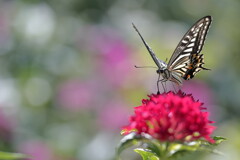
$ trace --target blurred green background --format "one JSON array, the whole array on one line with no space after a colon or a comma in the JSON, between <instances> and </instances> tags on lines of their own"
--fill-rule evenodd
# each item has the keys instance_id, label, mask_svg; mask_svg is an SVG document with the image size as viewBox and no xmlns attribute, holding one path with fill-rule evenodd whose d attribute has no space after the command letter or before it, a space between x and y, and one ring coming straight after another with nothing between
<instances>
[{"instance_id":1,"label":"blurred green background","mask_svg":"<svg viewBox=\"0 0 240 160\"><path fill-rule=\"evenodd\" d=\"M189 28L199 19L204 16L210 15L214 18L202 52L205 56L206 67L212 71L202 71L192 80L184 83L183 90L193 94L195 98L203 102L211 113L211 120L217 121L214 125L218 127L214 134L228 138L229 139L218 147L226 156L198 153L183 157L183 159L208 160L238 160L240 156L240 80L240 53L239 49L240 39L240 0L234 0L180 0L91 0L1 0L0 5L0 151L6 151L26 153L34 156L33 160L112 160L115 153L115 148L121 138L120 133L121 127L127 124L128 117L133 111L133 107L140 105L143 98L147 98L147 94L156 93L156 85L157 75L155 69L135 69L133 65L155 65L131 24L133 21L148 43L162 61L170 57L177 44ZM140 159L133 151L129 150L124 153L125 159Z\"/></svg>"}]
</instances>

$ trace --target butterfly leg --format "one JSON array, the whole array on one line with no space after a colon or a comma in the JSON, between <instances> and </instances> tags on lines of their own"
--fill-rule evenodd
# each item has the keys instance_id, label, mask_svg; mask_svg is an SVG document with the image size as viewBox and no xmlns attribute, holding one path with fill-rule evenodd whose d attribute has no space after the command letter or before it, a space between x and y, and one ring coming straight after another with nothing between
<instances>
[{"instance_id":1,"label":"butterfly leg","mask_svg":"<svg viewBox=\"0 0 240 160\"><path fill-rule=\"evenodd\" d=\"M162 80L161 82L164 92L166 92L166 81L164 81ZM165 87L163 83L165 82Z\"/></svg>"},{"instance_id":2,"label":"butterfly leg","mask_svg":"<svg viewBox=\"0 0 240 160\"><path fill-rule=\"evenodd\" d=\"M160 94L159 87L159 82L161 81L160 78L160 74L159 74L157 82L157 90L158 88L157 94Z\"/></svg>"},{"instance_id":3,"label":"butterfly leg","mask_svg":"<svg viewBox=\"0 0 240 160\"><path fill-rule=\"evenodd\" d=\"M163 88L164 92L163 93L167 92L166 91L167 86L166 85L167 80L166 79L162 79L158 81L162 83L161 84ZM164 85L165 85L165 86L164 87Z\"/></svg>"},{"instance_id":4,"label":"butterfly leg","mask_svg":"<svg viewBox=\"0 0 240 160\"><path fill-rule=\"evenodd\" d=\"M167 80L163 78L164 79L160 79L160 73L159 75L157 83L157 86L158 90L157 94L160 94L159 85L159 83L160 81L163 88L164 92L166 92L166 88L164 86L163 82L166 82Z\"/></svg>"},{"instance_id":5,"label":"butterfly leg","mask_svg":"<svg viewBox=\"0 0 240 160\"><path fill-rule=\"evenodd\" d=\"M165 88L167 92L167 81L165 81L164 85L165 83Z\"/></svg>"}]
</instances>

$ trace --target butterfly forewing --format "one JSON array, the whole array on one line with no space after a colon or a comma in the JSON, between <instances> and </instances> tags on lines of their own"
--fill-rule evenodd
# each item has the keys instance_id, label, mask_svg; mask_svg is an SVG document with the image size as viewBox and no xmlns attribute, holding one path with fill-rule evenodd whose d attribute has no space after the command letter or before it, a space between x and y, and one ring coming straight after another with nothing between
<instances>
[{"instance_id":1,"label":"butterfly forewing","mask_svg":"<svg viewBox=\"0 0 240 160\"><path fill-rule=\"evenodd\" d=\"M204 64L203 59L203 55L198 54L201 52L207 32L211 23L211 16L207 16L202 18L193 25L183 37L179 43L169 61L168 65L168 69L172 72L177 72L181 77L185 79L189 79L191 78L198 72L202 69L206 69L205 68L201 66Z\"/></svg>"}]
</instances>

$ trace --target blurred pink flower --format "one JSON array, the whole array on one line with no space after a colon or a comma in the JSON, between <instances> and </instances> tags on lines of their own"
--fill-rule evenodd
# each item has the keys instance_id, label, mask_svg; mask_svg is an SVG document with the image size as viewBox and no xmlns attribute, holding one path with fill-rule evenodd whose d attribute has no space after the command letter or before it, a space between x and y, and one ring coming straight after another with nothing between
<instances>
[{"instance_id":1,"label":"blurred pink flower","mask_svg":"<svg viewBox=\"0 0 240 160\"><path fill-rule=\"evenodd\" d=\"M192 80L193 81L189 81L186 83L184 83L182 90L183 91L187 93L191 93L196 100L198 99L208 106L208 105L213 104L213 96L211 91L207 85L207 84L204 83L200 81L196 81Z\"/></svg>"},{"instance_id":2,"label":"blurred pink flower","mask_svg":"<svg viewBox=\"0 0 240 160\"><path fill-rule=\"evenodd\" d=\"M58 100L60 104L60 106L71 111L78 111L79 109L88 108L90 107L90 102L92 101L93 91L93 86L91 83L87 82L81 82L81 80L71 80L64 83L59 87Z\"/></svg>"},{"instance_id":3,"label":"blurred pink flower","mask_svg":"<svg viewBox=\"0 0 240 160\"><path fill-rule=\"evenodd\" d=\"M122 126L127 123L127 119L129 115L129 111L125 108L123 107L126 106L121 103L118 103L114 102L109 104L104 108L100 110L98 121L99 125L107 129L114 130L112 129L117 130Z\"/></svg>"},{"instance_id":4,"label":"blurred pink flower","mask_svg":"<svg viewBox=\"0 0 240 160\"><path fill-rule=\"evenodd\" d=\"M191 80L192 81L185 82L182 89L185 93L191 93L193 97L197 100L199 100L205 104L204 106L207 106L210 113L214 113L216 113L216 109L214 106L215 104L212 91L210 90L209 86L205 83L201 81ZM215 120L215 119L216 114L214 114L214 116L213 118L212 114L210 116L211 119Z\"/></svg>"},{"instance_id":5,"label":"blurred pink flower","mask_svg":"<svg viewBox=\"0 0 240 160\"><path fill-rule=\"evenodd\" d=\"M134 67L134 63L132 61L131 55L133 55L133 51L123 38L118 34L118 32L112 29L106 28L102 29L90 28L87 36L88 38L86 47L87 46L89 46L91 51L97 54L95 58L98 60L95 63L97 69L97 73L101 73L101 77L102 75L110 84L120 86L126 83L130 77L131 71Z\"/></svg>"},{"instance_id":6,"label":"blurred pink flower","mask_svg":"<svg viewBox=\"0 0 240 160\"><path fill-rule=\"evenodd\" d=\"M27 160L52 160L54 156L52 151L50 147L45 143L41 141L35 140L31 140L33 141L27 141L20 145L19 148L20 152L28 155L32 157Z\"/></svg>"}]
</instances>

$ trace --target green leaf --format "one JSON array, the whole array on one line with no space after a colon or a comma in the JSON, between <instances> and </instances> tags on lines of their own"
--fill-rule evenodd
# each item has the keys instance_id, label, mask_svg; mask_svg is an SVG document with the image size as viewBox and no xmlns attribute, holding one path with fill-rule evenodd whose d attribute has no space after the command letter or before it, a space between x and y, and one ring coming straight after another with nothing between
<instances>
[{"instance_id":1,"label":"green leaf","mask_svg":"<svg viewBox=\"0 0 240 160\"><path fill-rule=\"evenodd\" d=\"M23 154L17 153L2 152L0 150L0 160L13 160L20 159L29 158L29 156Z\"/></svg>"},{"instance_id":2,"label":"green leaf","mask_svg":"<svg viewBox=\"0 0 240 160\"><path fill-rule=\"evenodd\" d=\"M159 146L161 146L161 144L157 141L153 139L152 138L150 135L146 134L138 134L135 132L133 132L123 137L116 151L117 152L116 157L116 159L119 159L119 157L122 151L130 147L137 145L142 145L144 144L146 148L150 149L153 152L157 155L161 155L161 151Z\"/></svg>"},{"instance_id":3,"label":"green leaf","mask_svg":"<svg viewBox=\"0 0 240 160\"><path fill-rule=\"evenodd\" d=\"M225 154L221 152L216 149L213 148L215 147L224 141L228 140L227 139L223 137L217 136L216 136L212 138L215 140L215 143L211 143L207 141L203 140L201 141L202 143L201 147L198 149L204 151L208 151L208 152L220 155L224 155Z\"/></svg>"},{"instance_id":4,"label":"green leaf","mask_svg":"<svg viewBox=\"0 0 240 160\"><path fill-rule=\"evenodd\" d=\"M201 146L209 149L210 148L215 147L224 141L228 140L227 139L223 137L217 136L213 137L213 138L215 141L215 143L210 143L209 141L205 140L198 140L201 144Z\"/></svg>"},{"instance_id":5,"label":"green leaf","mask_svg":"<svg viewBox=\"0 0 240 160\"><path fill-rule=\"evenodd\" d=\"M162 143L158 140L154 139L150 139L146 140L145 138L145 141L144 141L146 145L145 147L147 148L160 157L163 155L164 155L165 149L166 151L166 147L165 143Z\"/></svg>"},{"instance_id":6,"label":"green leaf","mask_svg":"<svg viewBox=\"0 0 240 160\"><path fill-rule=\"evenodd\" d=\"M184 144L180 143L170 143L169 148L168 146L168 150L172 153L174 153L181 150L188 151L195 151L200 145L201 144L196 141L192 141L194 142Z\"/></svg>"},{"instance_id":7,"label":"green leaf","mask_svg":"<svg viewBox=\"0 0 240 160\"><path fill-rule=\"evenodd\" d=\"M140 148L136 148L138 149L134 149L134 151L141 155L143 160L160 160L155 153L154 154L151 150Z\"/></svg>"},{"instance_id":8,"label":"green leaf","mask_svg":"<svg viewBox=\"0 0 240 160\"><path fill-rule=\"evenodd\" d=\"M138 134L135 132L133 132L123 137L119 146L117 149L117 156L119 157L120 153L127 148L136 145L142 145L144 149L140 149L134 150L137 152L142 155L143 159L145 160L149 155L145 155L148 153L149 154L154 154L155 158L156 157L175 158L183 154L189 153L191 152L200 151L209 152L221 155L224 155L221 152L213 148L222 142L226 140L226 138L220 137L212 137L215 141L215 143L211 143L206 140L202 139L188 142L181 143L183 142L160 142L159 140L153 139L150 135L146 134ZM145 157L143 157L144 154Z\"/></svg>"},{"instance_id":9,"label":"green leaf","mask_svg":"<svg viewBox=\"0 0 240 160\"><path fill-rule=\"evenodd\" d=\"M139 135L134 132L131 133L123 137L120 141L120 143L117 148L117 155L120 155L121 152L127 148L131 147L132 146L137 144L138 143Z\"/></svg>"},{"instance_id":10,"label":"green leaf","mask_svg":"<svg viewBox=\"0 0 240 160\"><path fill-rule=\"evenodd\" d=\"M217 145L221 143L223 143L221 142L228 140L226 138L218 136L216 136L212 138L215 140L215 143L213 144Z\"/></svg>"},{"instance_id":11,"label":"green leaf","mask_svg":"<svg viewBox=\"0 0 240 160\"><path fill-rule=\"evenodd\" d=\"M122 138L119 145L118 144L117 153L118 155L124 150L127 148L131 147L132 146L136 145L141 142L143 143L147 143L151 142L152 138L150 135L146 134L140 134L142 135L135 133L137 132L133 132L127 135Z\"/></svg>"},{"instance_id":12,"label":"green leaf","mask_svg":"<svg viewBox=\"0 0 240 160\"><path fill-rule=\"evenodd\" d=\"M183 143L170 143L168 147L168 156L171 157L175 157L183 154L189 152L193 152L199 149L200 148L200 144L202 144L198 141L191 141L193 142Z\"/></svg>"}]
</instances>

